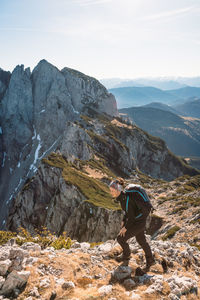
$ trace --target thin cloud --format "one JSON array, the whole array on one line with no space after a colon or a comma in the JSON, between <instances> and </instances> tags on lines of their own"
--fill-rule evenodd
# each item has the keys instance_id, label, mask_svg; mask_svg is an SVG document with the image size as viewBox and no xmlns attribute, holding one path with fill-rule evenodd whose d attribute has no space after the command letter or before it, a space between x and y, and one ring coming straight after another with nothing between
<instances>
[{"instance_id":1,"label":"thin cloud","mask_svg":"<svg viewBox=\"0 0 200 300\"><path fill-rule=\"evenodd\" d=\"M0 27L0 31L17 31L32 32L41 32L41 29L28 28L22 27Z\"/></svg>"},{"instance_id":2,"label":"thin cloud","mask_svg":"<svg viewBox=\"0 0 200 300\"><path fill-rule=\"evenodd\" d=\"M195 7L193 6L189 6L191 7L188 7L180 9L169 11L161 13L148 16L141 18L141 20L157 20L165 18L169 18L170 17L182 15L191 11L195 9Z\"/></svg>"},{"instance_id":3,"label":"thin cloud","mask_svg":"<svg viewBox=\"0 0 200 300\"><path fill-rule=\"evenodd\" d=\"M73 2L75 2L75 3L80 5L83 6L95 5L102 4L113 1L114 0L78 0Z\"/></svg>"}]
</instances>

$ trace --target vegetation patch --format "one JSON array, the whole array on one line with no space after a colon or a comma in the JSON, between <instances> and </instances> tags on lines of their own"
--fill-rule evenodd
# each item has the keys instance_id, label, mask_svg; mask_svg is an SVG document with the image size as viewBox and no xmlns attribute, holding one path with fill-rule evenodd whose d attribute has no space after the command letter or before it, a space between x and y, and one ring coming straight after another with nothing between
<instances>
[{"instance_id":1,"label":"vegetation patch","mask_svg":"<svg viewBox=\"0 0 200 300\"><path fill-rule=\"evenodd\" d=\"M119 209L119 206L113 202L110 193L109 188L106 184L102 182L97 179L92 178L88 176L79 170L76 166L69 163L59 154L53 153L46 159L43 159L43 162L55 167L59 167L62 168L62 175L65 180L68 184L76 186L80 191L86 198L85 202L86 201L98 206L110 209Z\"/></svg>"},{"instance_id":2,"label":"vegetation patch","mask_svg":"<svg viewBox=\"0 0 200 300\"><path fill-rule=\"evenodd\" d=\"M168 214L172 215L170 214L175 214L181 212L182 212L182 211L187 209L187 207L183 206L179 206L180 207L176 207L174 210L173 208L173 211Z\"/></svg>"},{"instance_id":3,"label":"vegetation patch","mask_svg":"<svg viewBox=\"0 0 200 300\"><path fill-rule=\"evenodd\" d=\"M168 239L171 239L176 233L176 232L180 230L180 227L178 226L172 226L174 227L170 228L162 238L163 242L164 241Z\"/></svg>"},{"instance_id":4,"label":"vegetation patch","mask_svg":"<svg viewBox=\"0 0 200 300\"><path fill-rule=\"evenodd\" d=\"M91 119L93 118L88 117L90 116L84 115L82 115L80 116L82 120L83 120L87 123L88 123L93 120Z\"/></svg>"},{"instance_id":5,"label":"vegetation patch","mask_svg":"<svg viewBox=\"0 0 200 300\"><path fill-rule=\"evenodd\" d=\"M5 244L11 239L16 237L17 233L8 231L0 231L0 245L4 245Z\"/></svg>"},{"instance_id":6,"label":"vegetation patch","mask_svg":"<svg viewBox=\"0 0 200 300\"><path fill-rule=\"evenodd\" d=\"M98 135L91 130L86 130L87 134L90 136L94 143L95 144L101 144L106 148L108 148L110 145L108 141L103 136L99 135Z\"/></svg>"},{"instance_id":7,"label":"vegetation patch","mask_svg":"<svg viewBox=\"0 0 200 300\"><path fill-rule=\"evenodd\" d=\"M58 237L54 235L45 227L44 227L40 230L37 231L37 234L33 235L32 235L25 229L21 227L20 227L18 231L18 233L14 232L6 231L0 231L0 245L7 243L10 239L14 238L17 244L21 246L22 245L27 242L31 242L39 244L41 247L43 249L47 247L52 247L57 250L64 248L67 249L71 248L72 244L72 242L71 238L67 236L66 232L64 232Z\"/></svg>"},{"instance_id":8,"label":"vegetation patch","mask_svg":"<svg viewBox=\"0 0 200 300\"><path fill-rule=\"evenodd\" d=\"M128 152L129 152L129 148L123 143L121 142L119 138L123 137L121 136L125 136L127 135L123 135L122 131L128 128L121 128L111 123L110 123L106 125L105 128L106 131L108 136L112 139L123 149Z\"/></svg>"},{"instance_id":9,"label":"vegetation patch","mask_svg":"<svg viewBox=\"0 0 200 300\"><path fill-rule=\"evenodd\" d=\"M190 244L190 246L196 247L200 252L200 245L195 243L191 243L193 244Z\"/></svg>"},{"instance_id":10,"label":"vegetation patch","mask_svg":"<svg viewBox=\"0 0 200 300\"><path fill-rule=\"evenodd\" d=\"M94 242L90 243L90 248L95 248L93 247L98 246L102 244L104 242Z\"/></svg>"}]
</instances>

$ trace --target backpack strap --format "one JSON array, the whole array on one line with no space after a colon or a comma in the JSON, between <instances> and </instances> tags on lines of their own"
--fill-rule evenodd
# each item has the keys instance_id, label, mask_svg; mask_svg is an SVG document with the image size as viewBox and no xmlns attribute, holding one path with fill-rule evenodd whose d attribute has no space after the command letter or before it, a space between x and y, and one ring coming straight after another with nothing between
<instances>
[{"instance_id":1,"label":"backpack strap","mask_svg":"<svg viewBox=\"0 0 200 300\"><path fill-rule=\"evenodd\" d=\"M141 194L139 195L143 197L141 198L143 198L145 202L149 202L149 201L146 196L139 191L137 190L126 190L125 192L129 193L130 192L135 192ZM127 197L128 197L128 196L127 195Z\"/></svg>"},{"instance_id":2,"label":"backpack strap","mask_svg":"<svg viewBox=\"0 0 200 300\"><path fill-rule=\"evenodd\" d=\"M127 195L126 208L126 212L128 212L128 205L129 199L129 195Z\"/></svg>"}]
</instances>

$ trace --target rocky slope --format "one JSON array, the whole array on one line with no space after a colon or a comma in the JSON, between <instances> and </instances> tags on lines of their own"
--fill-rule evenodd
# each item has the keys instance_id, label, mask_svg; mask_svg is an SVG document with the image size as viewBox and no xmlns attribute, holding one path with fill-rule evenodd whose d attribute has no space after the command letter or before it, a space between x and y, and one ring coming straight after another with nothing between
<instances>
[{"instance_id":1,"label":"rocky slope","mask_svg":"<svg viewBox=\"0 0 200 300\"><path fill-rule=\"evenodd\" d=\"M139 172L135 173L126 183L133 182L142 184L148 192L156 210L157 220L162 219L159 227L155 228L152 236L147 236L153 252L156 262L147 274L140 276L135 269L144 266L144 254L133 237L129 241L131 252L131 258L128 265L115 262L115 258L122 250L114 238L107 241L98 243L79 242L74 239L71 248L67 249L56 250L52 247L42 249L39 245L32 242L25 243L20 247L15 244L15 238L0 248L0 292L2 299L13 298L30 300L39 299L45 300L54 299L82 299L86 300L97 299L107 300L122 299L136 299L191 300L200 299L199 291L200 287L200 255L199 214L200 192L200 180L199 175L191 177L185 176L177 178L169 183L163 180L157 180ZM88 175L101 177L103 173L85 166ZM120 216L117 214L115 224L120 223ZM106 219L104 219L104 226L107 226ZM87 220L83 220L82 227ZM93 222L87 224L92 227Z\"/></svg>"},{"instance_id":2,"label":"rocky slope","mask_svg":"<svg viewBox=\"0 0 200 300\"><path fill-rule=\"evenodd\" d=\"M65 129L65 125L67 121L73 121L79 118L79 113L88 106L92 107L113 116L118 115L115 98L95 79L73 70L65 68L61 71L43 59L34 69L31 73L29 68L25 69L23 65L17 66L11 74L3 71L0 72L0 176L1 180L0 185L0 193L1 197L0 210L1 227L6 222L4 221L7 211L7 206L15 195L23 185L26 179L32 176L37 169L37 164L43 157L55 149L62 139Z\"/></svg>"},{"instance_id":3,"label":"rocky slope","mask_svg":"<svg viewBox=\"0 0 200 300\"><path fill-rule=\"evenodd\" d=\"M148 237L156 262L151 268L147 275L139 276L135 270L144 265L144 254L138 247L134 239L130 240L130 245L132 252L129 265L117 263L114 258L116 254L120 253L119 247L113 239L99 245L93 246L88 243L79 243L75 241L70 249L55 250L52 246L43 250L38 244L27 242L20 247L15 244L11 246L10 242L0 247L0 289L1 299L24 299L29 300L40 299L44 300L55 299L87 300L96 299L109 300L126 299L153 299L174 300L199 299L199 294L200 282L199 276L200 272L200 252L186 243L175 243L151 240Z\"/></svg>"},{"instance_id":4,"label":"rocky slope","mask_svg":"<svg viewBox=\"0 0 200 300\"><path fill-rule=\"evenodd\" d=\"M129 177L135 168L145 171L158 178L162 177L168 180L187 173L193 175L198 173L171 154L167 149L162 140L150 136L135 126L123 123L116 119L112 119L92 112L96 117L82 116L81 120L74 123L69 123L64 134L64 138L56 152L43 159L34 177L26 183L23 189L12 202L6 227L11 230L16 230L20 225L32 231L44 225L50 230L58 234L67 231L70 236L81 241L103 241L115 237L118 231L122 214L118 206L113 204L109 193L108 184L112 178L118 175Z\"/></svg>"}]
</instances>

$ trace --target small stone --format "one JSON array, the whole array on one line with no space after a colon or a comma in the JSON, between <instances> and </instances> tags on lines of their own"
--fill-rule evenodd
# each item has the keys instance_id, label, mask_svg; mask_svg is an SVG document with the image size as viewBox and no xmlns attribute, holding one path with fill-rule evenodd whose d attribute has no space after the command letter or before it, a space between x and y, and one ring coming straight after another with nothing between
<instances>
[{"instance_id":1,"label":"small stone","mask_svg":"<svg viewBox=\"0 0 200 300\"><path fill-rule=\"evenodd\" d=\"M82 251L88 251L86 250L90 249L90 244L86 242L82 242L81 244L80 242L81 248Z\"/></svg>"},{"instance_id":2,"label":"small stone","mask_svg":"<svg viewBox=\"0 0 200 300\"><path fill-rule=\"evenodd\" d=\"M0 276L5 276L9 268L12 264L11 260L7 259L3 261L0 261Z\"/></svg>"},{"instance_id":3,"label":"small stone","mask_svg":"<svg viewBox=\"0 0 200 300\"><path fill-rule=\"evenodd\" d=\"M39 292L37 287L34 287L29 293L29 295L34 297L39 298L40 296Z\"/></svg>"},{"instance_id":4,"label":"small stone","mask_svg":"<svg viewBox=\"0 0 200 300\"><path fill-rule=\"evenodd\" d=\"M1 289L5 281L5 277L4 279L1 275L0 278L0 289Z\"/></svg>"},{"instance_id":5,"label":"small stone","mask_svg":"<svg viewBox=\"0 0 200 300\"><path fill-rule=\"evenodd\" d=\"M133 289L136 285L135 281L134 280L130 278L131 279L126 279L123 283L124 287L128 290L129 290Z\"/></svg>"},{"instance_id":6,"label":"small stone","mask_svg":"<svg viewBox=\"0 0 200 300\"><path fill-rule=\"evenodd\" d=\"M65 283L65 279L63 278L58 278L60 279L56 279L56 284L59 285L63 285L61 284Z\"/></svg>"},{"instance_id":7,"label":"small stone","mask_svg":"<svg viewBox=\"0 0 200 300\"><path fill-rule=\"evenodd\" d=\"M111 276L112 279L119 281L121 281L125 279L130 277L132 272L132 268L128 266L119 266L116 270L112 271Z\"/></svg>"},{"instance_id":8,"label":"small stone","mask_svg":"<svg viewBox=\"0 0 200 300\"><path fill-rule=\"evenodd\" d=\"M29 251L36 251L41 252L41 246L39 244L31 242L27 242L25 243L20 247L23 249Z\"/></svg>"},{"instance_id":9,"label":"small stone","mask_svg":"<svg viewBox=\"0 0 200 300\"><path fill-rule=\"evenodd\" d=\"M105 285L101 287L98 289L98 292L102 295L106 295L112 292L112 285Z\"/></svg>"},{"instance_id":10,"label":"small stone","mask_svg":"<svg viewBox=\"0 0 200 300\"><path fill-rule=\"evenodd\" d=\"M75 284L71 281L66 281L68 282L64 282L62 285L62 288L65 289L74 289L75 288Z\"/></svg>"},{"instance_id":11,"label":"small stone","mask_svg":"<svg viewBox=\"0 0 200 300\"><path fill-rule=\"evenodd\" d=\"M76 241L76 242L73 243L71 247L72 248L76 248L74 249L78 248L81 248L81 244L80 243Z\"/></svg>"},{"instance_id":12,"label":"small stone","mask_svg":"<svg viewBox=\"0 0 200 300\"><path fill-rule=\"evenodd\" d=\"M25 250L18 247L14 248L11 248L10 253L10 257L9 257L11 260L17 258L19 258L21 260L25 259L24 258L29 256L29 255L28 251Z\"/></svg>"},{"instance_id":13,"label":"small stone","mask_svg":"<svg viewBox=\"0 0 200 300\"><path fill-rule=\"evenodd\" d=\"M139 299L138 300L143 298L139 297L141 296L139 295L134 292L132 292L131 296L130 294L130 299L137 299L135 300Z\"/></svg>"},{"instance_id":14,"label":"small stone","mask_svg":"<svg viewBox=\"0 0 200 300\"><path fill-rule=\"evenodd\" d=\"M108 243L103 243L105 244L101 244L98 248L99 251L100 249L100 251L105 253L110 252L112 248L112 244Z\"/></svg>"},{"instance_id":15,"label":"small stone","mask_svg":"<svg viewBox=\"0 0 200 300\"><path fill-rule=\"evenodd\" d=\"M94 277L94 279L98 279L102 278L102 274L95 274Z\"/></svg>"},{"instance_id":16,"label":"small stone","mask_svg":"<svg viewBox=\"0 0 200 300\"><path fill-rule=\"evenodd\" d=\"M48 288L50 285L50 280L47 276L46 278L42 279L40 283L40 287L44 288Z\"/></svg>"}]
</instances>

